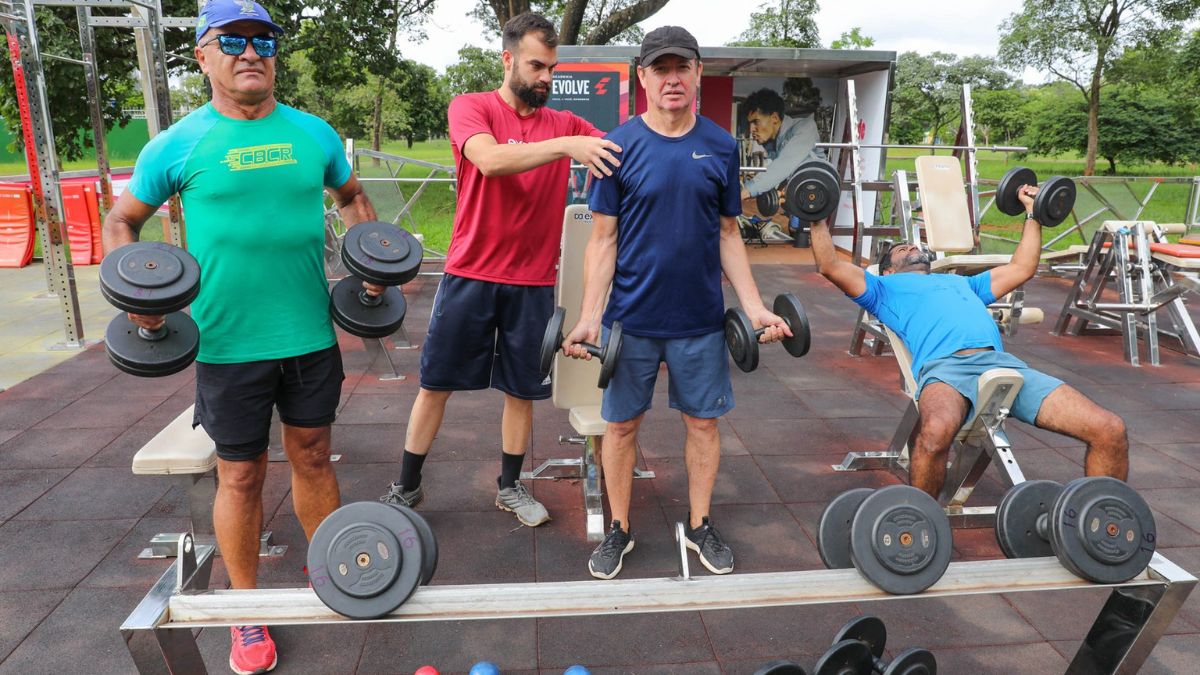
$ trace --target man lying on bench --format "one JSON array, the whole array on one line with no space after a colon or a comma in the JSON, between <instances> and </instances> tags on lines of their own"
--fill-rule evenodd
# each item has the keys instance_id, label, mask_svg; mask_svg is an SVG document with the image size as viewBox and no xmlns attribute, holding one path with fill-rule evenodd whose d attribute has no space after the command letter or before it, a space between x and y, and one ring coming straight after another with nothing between
<instances>
[{"instance_id":1,"label":"man lying on bench","mask_svg":"<svg viewBox=\"0 0 1200 675\"><path fill-rule=\"evenodd\" d=\"M837 257L827 225L823 222L812 227L812 248L820 273L897 334L913 356L912 372L916 373L915 398L920 400L919 419L909 443L911 484L937 498L945 481L948 451L958 431L976 403L978 377L991 368L1010 368L1023 374L1024 382L1010 412L1021 421L1086 442L1085 475L1105 475L1125 480L1128 472L1128 443L1123 420L1058 379L1035 370L1003 350L1000 333L986 306L1033 277L1038 266L1041 242L1041 226L1029 215L1025 222L1021 241L1009 263L973 276L930 274L932 254L913 244L897 245L881 252L878 277ZM1020 196L1029 214L1037 188L1022 186Z\"/></svg>"}]
</instances>

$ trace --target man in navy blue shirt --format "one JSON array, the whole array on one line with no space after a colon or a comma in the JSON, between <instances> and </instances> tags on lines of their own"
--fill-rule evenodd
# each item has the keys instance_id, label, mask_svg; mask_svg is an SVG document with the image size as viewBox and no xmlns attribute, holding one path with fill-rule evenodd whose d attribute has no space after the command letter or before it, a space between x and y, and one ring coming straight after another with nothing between
<instances>
[{"instance_id":1,"label":"man in navy blue shirt","mask_svg":"<svg viewBox=\"0 0 1200 675\"><path fill-rule=\"evenodd\" d=\"M580 321L562 343L566 355L589 359L579 342L597 343L602 324L606 333L614 321L622 322L624 339L620 359L603 399L602 414L607 423L602 460L612 517L610 532L589 558L589 572L596 577L610 580L619 573L624 555L635 547L629 514L638 427L650 405L660 363L665 362L670 376L669 405L681 412L686 429L685 456L688 470L690 511L686 543L710 571L719 575L733 571L733 556L708 515L719 464L720 442L716 419L734 407L724 336L721 276L723 271L755 327L768 327L760 341L775 341L791 334L783 320L766 309L758 293L735 218L741 211L738 144L728 132L695 113L694 105L702 68L697 42L684 28L667 26L645 35L637 72L648 99L647 112L614 129L607 137L622 148L620 164L609 178L593 183L589 204L593 214L593 230L585 255L584 289ZM607 309L600 315L611 286Z\"/></svg>"},{"instance_id":2,"label":"man in navy blue shirt","mask_svg":"<svg viewBox=\"0 0 1200 675\"><path fill-rule=\"evenodd\" d=\"M911 353L920 407L919 421L909 442L911 484L938 498L945 480L948 451L958 430L974 406L979 376L989 368L1011 368L1023 374L1024 383L1010 413L1021 421L1081 440L1086 444L1085 475L1106 475L1125 481L1128 473L1128 441L1123 420L1056 378L1028 367L1022 360L1004 352L998 328L986 306L1035 276L1040 255L1041 225L1031 216L1036 187L1022 186L1019 195L1028 212L1021 240L1009 263L970 277L930 273L931 253L908 243L881 252L878 277L838 257L825 222L812 225L812 248L820 273L896 333Z\"/></svg>"}]
</instances>

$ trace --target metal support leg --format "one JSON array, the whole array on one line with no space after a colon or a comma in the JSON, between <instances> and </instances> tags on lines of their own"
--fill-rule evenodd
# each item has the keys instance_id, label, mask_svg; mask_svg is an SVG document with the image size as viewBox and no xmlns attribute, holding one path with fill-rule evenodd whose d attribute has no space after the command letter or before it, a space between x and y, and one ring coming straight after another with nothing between
<instances>
[{"instance_id":1,"label":"metal support leg","mask_svg":"<svg viewBox=\"0 0 1200 675\"><path fill-rule=\"evenodd\" d=\"M908 461L907 450L908 441L919 419L919 412L914 401L910 402L886 451L849 452L840 464L831 465L834 471L840 472L881 469L886 469L907 480Z\"/></svg>"},{"instance_id":2,"label":"metal support leg","mask_svg":"<svg viewBox=\"0 0 1200 675\"><path fill-rule=\"evenodd\" d=\"M1133 674L1139 670L1182 606L1196 584L1196 578L1156 553L1150 565L1150 575L1163 579L1165 585L1128 588L1114 588L1067 670L1067 675L1104 674Z\"/></svg>"},{"instance_id":3,"label":"metal support leg","mask_svg":"<svg viewBox=\"0 0 1200 675\"><path fill-rule=\"evenodd\" d=\"M189 533L180 536L177 546L183 553L163 574L123 624L120 630L138 673L143 675L152 674L190 675L208 673L191 630L165 629L159 627L168 612L170 597L182 590L201 590L208 587L215 550L212 546L195 545Z\"/></svg>"},{"instance_id":4,"label":"metal support leg","mask_svg":"<svg viewBox=\"0 0 1200 675\"><path fill-rule=\"evenodd\" d=\"M371 354L373 363L378 363L381 355L383 361L386 365L386 369L379 377L379 381L404 381L406 377L398 372L390 354L390 350L385 346L383 339L370 339L364 338L363 341L366 348L367 352Z\"/></svg>"},{"instance_id":5,"label":"metal support leg","mask_svg":"<svg viewBox=\"0 0 1200 675\"><path fill-rule=\"evenodd\" d=\"M205 545L214 547L214 555L221 555L216 547L215 530L213 522L213 505L215 501L216 483L215 471L202 474L191 474L178 477L186 493L192 536L197 545ZM160 559L178 556L178 547L181 533L158 533L152 537L148 546L139 553L138 559ZM282 557L286 553L288 546L274 543L272 530L264 530L260 536L259 556L266 558Z\"/></svg>"}]
</instances>

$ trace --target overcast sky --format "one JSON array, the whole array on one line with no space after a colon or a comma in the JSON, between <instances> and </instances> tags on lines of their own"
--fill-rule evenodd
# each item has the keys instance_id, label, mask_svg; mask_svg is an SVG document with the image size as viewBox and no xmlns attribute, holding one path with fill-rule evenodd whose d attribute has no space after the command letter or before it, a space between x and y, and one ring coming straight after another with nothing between
<instances>
[{"instance_id":1,"label":"overcast sky","mask_svg":"<svg viewBox=\"0 0 1200 675\"><path fill-rule=\"evenodd\" d=\"M955 2L928 0L822 0L816 18L822 42L827 45L844 31L856 26L876 41L875 48L899 52L913 50L924 53L939 50L962 55L982 54L995 56L999 23L1021 5L1011 0L962 0ZM694 34L701 46L718 46L732 40L748 26L748 15L762 4L759 0L670 0L664 8L640 25L647 30L664 25L682 25ZM436 10L427 28L429 39L422 43L407 42L401 45L402 55L441 69L457 60L457 50L466 43L498 49L498 41L484 36L482 27L467 16L479 0L437 0Z\"/></svg>"}]
</instances>

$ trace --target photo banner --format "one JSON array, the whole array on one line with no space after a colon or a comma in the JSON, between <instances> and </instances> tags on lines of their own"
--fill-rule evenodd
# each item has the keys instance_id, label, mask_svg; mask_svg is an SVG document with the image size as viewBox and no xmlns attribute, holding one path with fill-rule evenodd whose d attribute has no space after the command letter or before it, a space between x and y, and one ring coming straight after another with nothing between
<instances>
[{"instance_id":1,"label":"photo banner","mask_svg":"<svg viewBox=\"0 0 1200 675\"><path fill-rule=\"evenodd\" d=\"M629 119L629 62L605 62L600 63L561 63L555 68L548 106L553 109L570 111L590 122L600 130L607 132Z\"/></svg>"}]
</instances>

